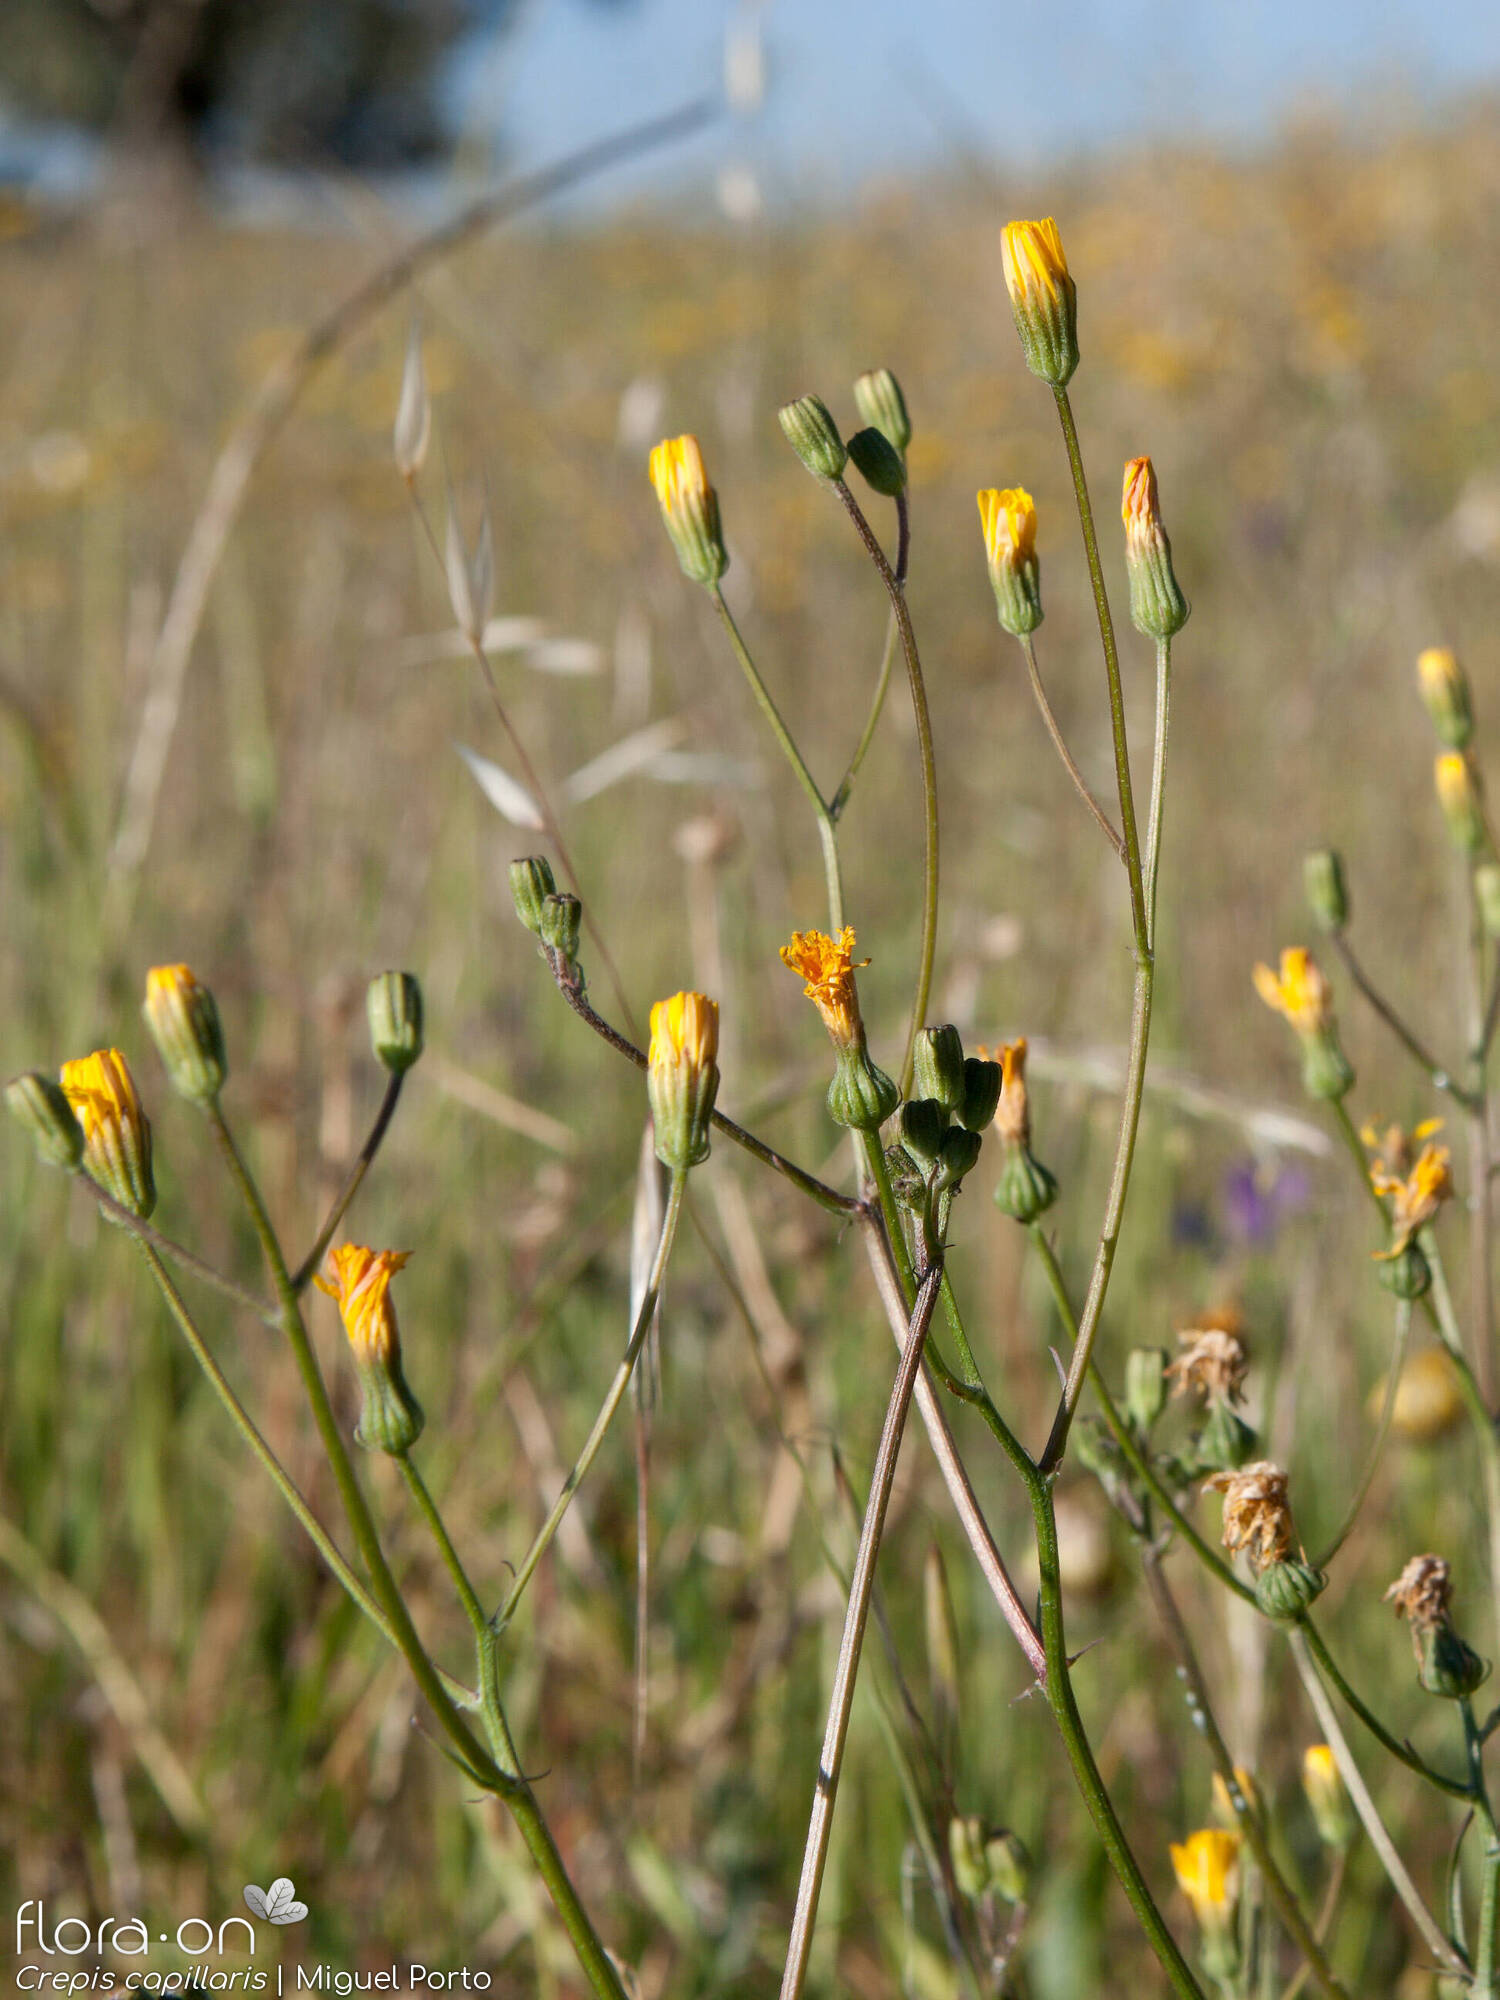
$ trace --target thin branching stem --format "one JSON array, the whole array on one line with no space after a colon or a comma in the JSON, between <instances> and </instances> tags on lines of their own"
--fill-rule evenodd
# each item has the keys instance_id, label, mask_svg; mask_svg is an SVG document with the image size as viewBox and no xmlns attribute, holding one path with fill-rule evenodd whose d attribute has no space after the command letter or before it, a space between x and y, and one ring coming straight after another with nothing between
<instances>
[{"instance_id":1,"label":"thin branching stem","mask_svg":"<svg viewBox=\"0 0 1500 2000\"><path fill-rule=\"evenodd\" d=\"M1330 933L1331 940L1356 989L1402 1045L1436 1088L1447 1093L1467 1109L1472 1107L1472 1094L1451 1069L1436 1058L1374 984L1354 950L1344 929L1339 927Z\"/></svg>"},{"instance_id":2,"label":"thin branching stem","mask_svg":"<svg viewBox=\"0 0 1500 2000\"><path fill-rule=\"evenodd\" d=\"M1055 748L1078 795L1093 817L1120 861L1125 862L1125 850L1123 840L1085 779L1070 750L1042 682L1033 639L1029 632L1020 638L1033 696Z\"/></svg>"},{"instance_id":3,"label":"thin branching stem","mask_svg":"<svg viewBox=\"0 0 1500 2000\"><path fill-rule=\"evenodd\" d=\"M281 1322L279 1313L272 1305L209 1264L190 1250L164 1235L136 1215L90 1174L80 1168L77 1178L87 1185L91 1196L108 1215L142 1245L178 1264L226 1297L250 1311L268 1327L279 1329Z\"/></svg>"},{"instance_id":4,"label":"thin branching stem","mask_svg":"<svg viewBox=\"0 0 1500 2000\"><path fill-rule=\"evenodd\" d=\"M1150 945L1154 956L1157 946L1157 889L1163 828L1167 750L1169 737L1171 670L1171 638L1163 637L1156 643L1156 699L1152 777L1143 883Z\"/></svg>"},{"instance_id":5,"label":"thin branching stem","mask_svg":"<svg viewBox=\"0 0 1500 2000\"><path fill-rule=\"evenodd\" d=\"M1334 1659L1321 1635L1310 1619L1305 1616L1297 1622L1308 1650L1323 1675L1366 1728L1388 1753L1448 1796L1467 1801L1474 1799L1471 1777L1459 1781L1435 1769L1406 1743L1395 1738L1352 1687Z\"/></svg>"},{"instance_id":6,"label":"thin branching stem","mask_svg":"<svg viewBox=\"0 0 1500 2000\"><path fill-rule=\"evenodd\" d=\"M1356 1524L1370 1490L1391 1426L1405 1357L1412 1315L1411 1301L1399 1299L1396 1304L1394 1341L1379 1417L1364 1468L1339 1527L1312 1565L1315 1569L1326 1570Z\"/></svg>"},{"instance_id":7,"label":"thin branching stem","mask_svg":"<svg viewBox=\"0 0 1500 2000\"><path fill-rule=\"evenodd\" d=\"M310 1250L292 1275L293 1290L301 1294L318 1269L335 1233L356 1196L380 1148L394 1115L401 1092L405 1073L400 1071L389 1074L381 1103L369 1134L335 1199Z\"/></svg>"}]
</instances>

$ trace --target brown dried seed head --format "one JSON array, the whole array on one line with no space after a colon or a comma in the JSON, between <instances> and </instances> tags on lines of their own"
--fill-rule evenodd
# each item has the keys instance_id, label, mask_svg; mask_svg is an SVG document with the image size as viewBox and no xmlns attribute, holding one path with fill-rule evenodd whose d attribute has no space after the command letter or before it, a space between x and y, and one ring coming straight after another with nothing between
<instances>
[{"instance_id":1,"label":"brown dried seed head","mask_svg":"<svg viewBox=\"0 0 1500 2000\"><path fill-rule=\"evenodd\" d=\"M1448 1562L1437 1554L1427 1553L1410 1558L1396 1581L1384 1592L1384 1601L1393 1602L1397 1615L1409 1619L1414 1637L1433 1631L1447 1622L1451 1597L1451 1576Z\"/></svg>"},{"instance_id":2,"label":"brown dried seed head","mask_svg":"<svg viewBox=\"0 0 1500 2000\"><path fill-rule=\"evenodd\" d=\"M1243 1384L1249 1360L1242 1344L1232 1332L1211 1326L1178 1331L1177 1338L1184 1350L1164 1371L1175 1383L1173 1394L1180 1395L1192 1389L1202 1390L1207 1396L1235 1403L1243 1402Z\"/></svg>"},{"instance_id":3,"label":"brown dried seed head","mask_svg":"<svg viewBox=\"0 0 1500 2000\"><path fill-rule=\"evenodd\" d=\"M1282 1561L1292 1554L1296 1542L1287 1495L1287 1473L1272 1463L1258 1460L1235 1471L1218 1472L1206 1482L1206 1488L1224 1493L1222 1543L1234 1555L1244 1550L1257 1574L1272 1563Z\"/></svg>"}]
</instances>

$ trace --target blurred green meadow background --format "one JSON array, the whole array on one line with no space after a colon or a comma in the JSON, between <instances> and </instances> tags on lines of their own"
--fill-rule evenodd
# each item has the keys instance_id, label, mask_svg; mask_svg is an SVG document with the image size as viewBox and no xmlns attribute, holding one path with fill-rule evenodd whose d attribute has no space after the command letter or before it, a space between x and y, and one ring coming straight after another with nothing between
<instances>
[{"instance_id":1,"label":"blurred green meadow background","mask_svg":"<svg viewBox=\"0 0 1500 2000\"><path fill-rule=\"evenodd\" d=\"M1300 854L1330 840L1349 857L1356 943L1392 998L1456 1054L1463 1020L1463 917L1412 669L1421 646L1454 644L1475 681L1482 759L1500 709L1499 130L1481 102L1434 130L1301 125L1252 155L1154 148L1031 180L956 169L799 222L720 224L639 214L499 231L440 266L419 288L436 434L420 491L442 534L445 467L470 536L489 496L501 614L546 628L494 657L504 701L550 788L639 1025L655 996L699 984L723 1000L722 1105L809 1166L847 1171L822 1105L827 1043L775 947L823 911L815 832L699 593L678 574L644 472L656 436L695 430L722 498L732 605L816 773L831 785L859 733L885 633L885 601L843 515L786 451L775 409L812 389L852 428L852 377L892 366L913 410L911 601L927 670L941 782L943 905L934 1017L983 1042L1032 1036L1036 1148L1063 1182L1053 1233L1080 1286L1103 1207L1128 1009L1129 938L1117 870L1057 766L988 590L974 491L1025 484L1040 508L1043 675L1086 774L1109 784L1108 708L1050 398L1021 364L999 269L1000 222L1055 212L1081 296L1077 409L1118 606L1125 596L1114 501L1123 460L1149 451L1193 617L1177 649L1156 1037L1136 1184L1102 1339L1103 1367L1233 1305L1252 1355L1252 1406L1311 1549L1332 1535L1357 1484L1392 1334L1362 1191L1299 1088L1291 1038L1252 996L1250 963L1312 936L1300 902ZM170 1096L137 1013L147 965L185 958L218 994L230 1042L228 1112L299 1255L380 1101L362 992L386 965L421 976L430 1041L349 1232L414 1252L398 1291L409 1376L429 1415L420 1458L481 1589L500 1594L582 1440L626 1337L629 1225L645 1106L638 1077L569 1015L510 908L504 865L539 844L487 803L456 746L516 771L390 453L412 299L400 298L324 367L258 473L215 583L179 706L151 678L163 602L225 430L300 331L387 253L401 227L368 199L339 236L8 206L0 262L0 1057L5 1075L118 1042L156 1120L159 1226L252 1283L257 1249L190 1106ZM230 1433L127 1243L11 1132L2 1142L0 1383L0 1902L44 1898L49 1915L237 1913L242 1884L289 1874L312 1915L277 1939L282 1960L487 1966L502 1994L572 1995L578 1975L518 1840L426 1739L407 1673L347 1606ZM602 1931L655 1996L763 1994L778 1976L854 1538L835 1469L862 1495L889 1386L891 1347L857 1243L722 1146L702 1173L668 1285L651 1453L649 1695L643 1767L632 1773L636 1493L630 1420L624 1416L509 1634L503 1670L522 1756ZM1156 1987L1013 1643L972 1574L921 1430L911 1428L879 1575L901 1678L873 1638L840 1803L814 1973L818 1992L938 2000L953 1988L887 1736L929 1703L920 1585L929 1544L946 1556L960 1623L961 1738L950 1808L1015 1828L1034 1857L1032 1906L1010 1977L1033 2000ZM1209 1765L1103 1493L1072 1469L1059 1496L1080 1701L1148 1872L1184 1932L1165 1849L1207 1817ZM1472 1440L1393 1438L1326 1594L1324 1628L1400 1734L1452 1754L1381 1591L1418 1548L1451 1557L1463 1627L1491 1652ZM919 929L920 796L909 704L898 682L843 827L848 891L876 1054L898 1057ZM1236 1757L1256 1772L1292 1865L1316 1889L1322 1866L1295 1772L1317 1729L1278 1636L1169 1558ZM1059 1327L1021 1233L993 1210L983 1161L957 1214L953 1262L993 1391L1030 1441L1048 1421ZM263 1327L192 1290L222 1364L326 1519L337 1505L287 1357ZM1334 1958L1358 1993L1434 1990L1383 1876L1360 1845ZM468 1633L396 1480L363 1467L424 1632L461 1673ZM1410 1121L1442 1108L1342 986L1357 1116ZM1399 1770L1376 1789L1424 1892L1439 1902L1455 1825ZM1027 1506L980 1426L952 1415L1001 1548L1026 1572ZM125 782L142 731L170 731L164 787L147 826ZM1125 663L1138 772L1148 756L1152 662L1131 634ZM315 1335L351 1423L354 1393L332 1304L316 1304Z\"/></svg>"}]
</instances>

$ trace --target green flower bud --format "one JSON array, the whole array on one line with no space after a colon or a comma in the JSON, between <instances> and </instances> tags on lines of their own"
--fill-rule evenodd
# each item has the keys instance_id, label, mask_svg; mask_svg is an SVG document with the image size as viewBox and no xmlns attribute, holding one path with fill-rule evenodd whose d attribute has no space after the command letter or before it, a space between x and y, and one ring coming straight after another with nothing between
<instances>
[{"instance_id":1,"label":"green flower bud","mask_svg":"<svg viewBox=\"0 0 1500 2000\"><path fill-rule=\"evenodd\" d=\"M1473 856L1485 851L1490 846L1479 773L1466 754L1454 750L1440 754L1435 763L1435 784L1439 802L1454 846L1461 852Z\"/></svg>"},{"instance_id":2,"label":"green flower bud","mask_svg":"<svg viewBox=\"0 0 1500 2000\"><path fill-rule=\"evenodd\" d=\"M8 1111L30 1132L40 1158L46 1163L73 1172L82 1165L85 1144L83 1128L59 1085L46 1075L34 1071L18 1075L6 1085L4 1094Z\"/></svg>"},{"instance_id":3,"label":"green flower bud","mask_svg":"<svg viewBox=\"0 0 1500 2000\"><path fill-rule=\"evenodd\" d=\"M543 908L547 898L556 894L556 884L551 866L545 857L531 856L512 861L509 870L510 887L517 916L526 928L541 937Z\"/></svg>"},{"instance_id":4,"label":"green flower bud","mask_svg":"<svg viewBox=\"0 0 1500 2000\"><path fill-rule=\"evenodd\" d=\"M1302 1080L1304 1089L1309 1096L1320 1101L1338 1101L1346 1095L1355 1082L1355 1073L1339 1044L1335 1032L1329 1029L1304 1036L1302 1044Z\"/></svg>"},{"instance_id":5,"label":"green flower bud","mask_svg":"<svg viewBox=\"0 0 1500 2000\"><path fill-rule=\"evenodd\" d=\"M956 1027L947 1024L921 1030L915 1040L913 1051L913 1090L916 1097L934 1100L949 1112L956 1111L963 1102L965 1087L965 1062L961 1038Z\"/></svg>"},{"instance_id":6,"label":"green flower bud","mask_svg":"<svg viewBox=\"0 0 1500 2000\"><path fill-rule=\"evenodd\" d=\"M896 1083L876 1065L863 1047L835 1053L835 1076L827 1091L826 1104L830 1115L837 1124L849 1129L877 1131L900 1102Z\"/></svg>"},{"instance_id":7,"label":"green flower bud","mask_svg":"<svg viewBox=\"0 0 1500 2000\"><path fill-rule=\"evenodd\" d=\"M380 1063L393 1074L401 1074L414 1065L424 1050L423 998L420 984L413 973L389 970L376 976L367 988L367 1014L373 1052Z\"/></svg>"},{"instance_id":8,"label":"green flower bud","mask_svg":"<svg viewBox=\"0 0 1500 2000\"><path fill-rule=\"evenodd\" d=\"M977 1162L982 1144L980 1135L955 1126L947 1131L939 1150L937 1174L934 1183L935 1192L944 1193L958 1187Z\"/></svg>"},{"instance_id":9,"label":"green flower bud","mask_svg":"<svg viewBox=\"0 0 1500 2000\"><path fill-rule=\"evenodd\" d=\"M1000 1063L969 1056L964 1063L964 1088L962 1100L955 1110L958 1121L968 1131L982 1133L995 1117L1001 1095L1002 1071Z\"/></svg>"},{"instance_id":10,"label":"green flower bud","mask_svg":"<svg viewBox=\"0 0 1500 2000\"><path fill-rule=\"evenodd\" d=\"M1341 1851L1350 1846L1358 1830L1358 1822L1332 1750L1326 1743L1311 1745L1304 1753L1302 1763L1303 1788L1320 1840L1328 1847Z\"/></svg>"},{"instance_id":11,"label":"green flower bud","mask_svg":"<svg viewBox=\"0 0 1500 2000\"><path fill-rule=\"evenodd\" d=\"M1028 1893L1031 1867L1028 1851L1019 1836L1007 1829L988 1837L984 1849L991 1887L1006 1901L1014 1905L1025 1901Z\"/></svg>"},{"instance_id":12,"label":"green flower bud","mask_svg":"<svg viewBox=\"0 0 1500 2000\"><path fill-rule=\"evenodd\" d=\"M1293 1623L1302 1615L1326 1586L1327 1576L1299 1559L1270 1562L1255 1579L1256 1603L1264 1615L1277 1622Z\"/></svg>"},{"instance_id":13,"label":"green flower bud","mask_svg":"<svg viewBox=\"0 0 1500 2000\"><path fill-rule=\"evenodd\" d=\"M1430 1265L1420 1245L1410 1241L1396 1256L1375 1260L1376 1277L1383 1287L1399 1298L1412 1301L1422 1298L1429 1290L1432 1280Z\"/></svg>"},{"instance_id":14,"label":"green flower bud","mask_svg":"<svg viewBox=\"0 0 1500 2000\"><path fill-rule=\"evenodd\" d=\"M650 453L649 472L666 528L684 573L692 580L707 587L714 586L728 567L728 557L722 537L717 493L708 480L698 440L692 434L660 442Z\"/></svg>"},{"instance_id":15,"label":"green flower bud","mask_svg":"<svg viewBox=\"0 0 1500 2000\"><path fill-rule=\"evenodd\" d=\"M559 956L569 969L576 964L581 934L581 902L576 895L564 892L545 896L541 910L540 933L542 942Z\"/></svg>"},{"instance_id":16,"label":"green flower bud","mask_svg":"<svg viewBox=\"0 0 1500 2000\"><path fill-rule=\"evenodd\" d=\"M848 457L873 491L885 497L896 498L905 490L907 474L901 455L879 429L870 427L853 434L847 442Z\"/></svg>"},{"instance_id":17,"label":"green flower bud","mask_svg":"<svg viewBox=\"0 0 1500 2000\"><path fill-rule=\"evenodd\" d=\"M911 440L912 430L905 400L897 380L890 370L882 368L859 375L852 387L857 410L864 424L883 433L897 452L904 456Z\"/></svg>"},{"instance_id":18,"label":"green flower bud","mask_svg":"<svg viewBox=\"0 0 1500 2000\"><path fill-rule=\"evenodd\" d=\"M1155 474L1149 457L1132 459L1125 468L1122 516L1124 522L1132 622L1143 635L1162 641L1173 636L1186 622L1190 609L1173 573L1170 543L1161 522Z\"/></svg>"},{"instance_id":19,"label":"green flower bud","mask_svg":"<svg viewBox=\"0 0 1500 2000\"><path fill-rule=\"evenodd\" d=\"M212 992L200 984L186 964L157 966L148 971L143 1016L173 1086L189 1100L207 1104L217 1098L227 1075L227 1060L221 1020Z\"/></svg>"},{"instance_id":20,"label":"green flower bud","mask_svg":"<svg viewBox=\"0 0 1500 2000\"><path fill-rule=\"evenodd\" d=\"M1194 1447L1200 1468L1210 1471L1235 1471L1256 1458L1258 1439L1255 1430L1235 1413L1225 1400L1216 1399L1211 1404L1204 1426L1194 1441Z\"/></svg>"},{"instance_id":21,"label":"green flower bud","mask_svg":"<svg viewBox=\"0 0 1500 2000\"><path fill-rule=\"evenodd\" d=\"M1306 854L1303 864L1304 896L1309 909L1323 931L1334 933L1342 931L1348 922L1349 905L1342 859L1335 849L1320 849Z\"/></svg>"},{"instance_id":22,"label":"green flower bud","mask_svg":"<svg viewBox=\"0 0 1500 2000\"><path fill-rule=\"evenodd\" d=\"M978 1816L953 1817L949 1824L949 1850L956 1886L967 1899L974 1901L985 1893L989 1885L989 1866L986 1856L983 1824Z\"/></svg>"},{"instance_id":23,"label":"green flower bud","mask_svg":"<svg viewBox=\"0 0 1500 2000\"><path fill-rule=\"evenodd\" d=\"M1420 1659L1419 1676L1422 1686L1436 1697L1458 1700L1470 1695L1489 1677L1490 1665L1472 1650L1445 1619L1419 1635Z\"/></svg>"},{"instance_id":24,"label":"green flower bud","mask_svg":"<svg viewBox=\"0 0 1500 2000\"><path fill-rule=\"evenodd\" d=\"M685 1170L707 1159L710 1149L710 1123L719 1081L717 1063L719 1015L718 1003L692 991L656 1003L651 1010L647 1082L658 1159L673 1170Z\"/></svg>"},{"instance_id":25,"label":"green flower bud","mask_svg":"<svg viewBox=\"0 0 1500 2000\"><path fill-rule=\"evenodd\" d=\"M1013 1146L1007 1148L1003 1159L1000 1178L994 1193L994 1201L1001 1211L1023 1224L1029 1224L1052 1206L1058 1195L1058 1183L1049 1170L1038 1161L1028 1148Z\"/></svg>"},{"instance_id":26,"label":"green flower bud","mask_svg":"<svg viewBox=\"0 0 1500 2000\"><path fill-rule=\"evenodd\" d=\"M901 1143L922 1168L929 1169L937 1161L948 1127L947 1114L942 1104L935 1099L923 1097L906 1101L901 1105L898 1124Z\"/></svg>"},{"instance_id":27,"label":"green flower bud","mask_svg":"<svg viewBox=\"0 0 1500 2000\"><path fill-rule=\"evenodd\" d=\"M1125 1383L1125 1410L1133 1427L1140 1437L1148 1437L1164 1408L1167 1400L1166 1352L1158 1348L1135 1348L1127 1356Z\"/></svg>"},{"instance_id":28,"label":"green flower bud","mask_svg":"<svg viewBox=\"0 0 1500 2000\"><path fill-rule=\"evenodd\" d=\"M1030 371L1056 389L1065 386L1080 362L1076 326L1076 290L1069 273L1056 222L1049 218L1038 221L1011 221L1001 235L1004 276L1025 359Z\"/></svg>"},{"instance_id":29,"label":"green flower bud","mask_svg":"<svg viewBox=\"0 0 1500 2000\"><path fill-rule=\"evenodd\" d=\"M784 434L804 466L818 478L830 481L841 478L849 455L827 407L817 395L807 395L782 408L778 414Z\"/></svg>"},{"instance_id":30,"label":"green flower bud","mask_svg":"<svg viewBox=\"0 0 1500 2000\"><path fill-rule=\"evenodd\" d=\"M1474 727L1469 685L1466 674L1452 651L1446 648L1428 648L1419 655L1417 666L1421 696L1440 742L1449 749L1461 751L1467 748L1472 738Z\"/></svg>"}]
</instances>

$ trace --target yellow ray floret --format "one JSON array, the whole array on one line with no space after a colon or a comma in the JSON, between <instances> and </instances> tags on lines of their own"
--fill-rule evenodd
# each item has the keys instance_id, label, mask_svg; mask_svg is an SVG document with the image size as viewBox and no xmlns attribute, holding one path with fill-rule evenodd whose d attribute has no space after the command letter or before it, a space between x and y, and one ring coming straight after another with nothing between
<instances>
[{"instance_id":1,"label":"yellow ray floret","mask_svg":"<svg viewBox=\"0 0 1500 2000\"><path fill-rule=\"evenodd\" d=\"M1263 963L1258 963L1252 971L1256 990L1265 1004L1284 1015L1300 1034L1316 1033L1330 1024L1332 988L1305 947L1290 947L1281 952L1279 976Z\"/></svg>"},{"instance_id":2,"label":"yellow ray floret","mask_svg":"<svg viewBox=\"0 0 1500 2000\"><path fill-rule=\"evenodd\" d=\"M855 931L846 925L837 940L820 931L794 932L790 943L779 950L783 963L804 978L804 993L815 1002L833 1040L842 1047L855 1043L863 1033L854 978L855 970L871 961L854 961Z\"/></svg>"},{"instance_id":3,"label":"yellow ray floret","mask_svg":"<svg viewBox=\"0 0 1500 2000\"><path fill-rule=\"evenodd\" d=\"M1068 277L1068 268L1056 222L1052 217L1039 220L1019 220L1008 223L1002 232L1002 253L1005 282L1013 303L1020 305L1041 294L1055 302L1060 296L1060 282Z\"/></svg>"},{"instance_id":4,"label":"yellow ray floret","mask_svg":"<svg viewBox=\"0 0 1500 2000\"><path fill-rule=\"evenodd\" d=\"M1035 554L1037 515L1032 497L1026 490L1018 489L982 489L976 496L990 565L1017 565L1029 561Z\"/></svg>"},{"instance_id":5,"label":"yellow ray floret","mask_svg":"<svg viewBox=\"0 0 1500 2000\"><path fill-rule=\"evenodd\" d=\"M678 512L686 499L701 500L709 488L703 457L697 438L689 433L676 438L661 441L650 452L649 475L661 507L669 514Z\"/></svg>"},{"instance_id":6,"label":"yellow ray floret","mask_svg":"<svg viewBox=\"0 0 1500 2000\"><path fill-rule=\"evenodd\" d=\"M1216 1828L1205 1828L1192 1833L1186 1842L1171 1844L1170 1855L1178 1883L1191 1904L1199 1924L1207 1929L1222 1929L1233 1912L1239 1897L1239 1861L1241 1837L1237 1832Z\"/></svg>"},{"instance_id":7,"label":"yellow ray floret","mask_svg":"<svg viewBox=\"0 0 1500 2000\"><path fill-rule=\"evenodd\" d=\"M680 992L668 999L656 1002L651 1009L649 1063L655 1069L685 1062L696 1068L703 1069L716 1061L718 1052L719 1004L698 992Z\"/></svg>"},{"instance_id":8,"label":"yellow ray floret","mask_svg":"<svg viewBox=\"0 0 1500 2000\"><path fill-rule=\"evenodd\" d=\"M83 1126L86 1144L110 1126L119 1126L138 1132L144 1119L142 1104L127 1063L119 1049L96 1050L86 1057L65 1062L60 1073L60 1086Z\"/></svg>"},{"instance_id":9,"label":"yellow ray floret","mask_svg":"<svg viewBox=\"0 0 1500 2000\"><path fill-rule=\"evenodd\" d=\"M388 1295L392 1276L407 1264L412 1253L392 1250L375 1251L365 1246L345 1244L329 1252L333 1283L316 1276L315 1284L337 1302L345 1330L355 1352L365 1358L388 1360L397 1349L396 1316Z\"/></svg>"}]
</instances>

